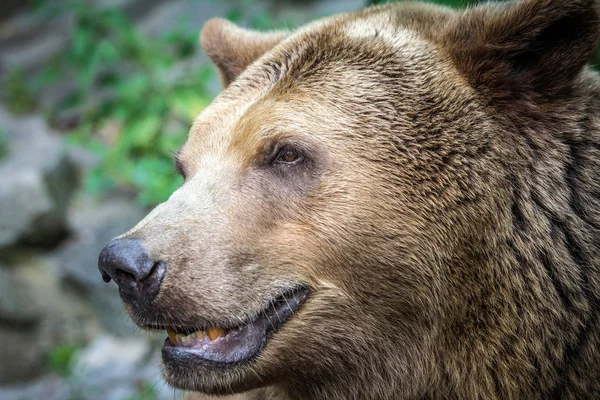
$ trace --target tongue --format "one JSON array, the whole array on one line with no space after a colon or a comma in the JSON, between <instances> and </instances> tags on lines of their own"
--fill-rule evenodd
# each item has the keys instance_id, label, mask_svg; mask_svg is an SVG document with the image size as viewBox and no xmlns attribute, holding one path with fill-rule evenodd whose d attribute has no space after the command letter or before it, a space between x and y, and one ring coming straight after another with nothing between
<instances>
[{"instance_id":1,"label":"tongue","mask_svg":"<svg viewBox=\"0 0 600 400\"><path fill-rule=\"evenodd\" d=\"M174 345L167 339L164 346L182 347L204 359L216 362L229 363L235 363L247 359L255 354L261 349L265 342L266 338L266 324L260 319L252 323L246 325L235 330L230 331L224 336L212 340L207 336L202 339L198 338Z\"/></svg>"}]
</instances>

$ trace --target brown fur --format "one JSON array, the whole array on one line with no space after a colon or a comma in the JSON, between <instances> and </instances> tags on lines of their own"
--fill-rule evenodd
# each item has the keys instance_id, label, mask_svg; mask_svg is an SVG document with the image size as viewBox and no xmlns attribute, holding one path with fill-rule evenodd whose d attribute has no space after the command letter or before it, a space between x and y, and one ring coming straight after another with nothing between
<instances>
[{"instance_id":1,"label":"brown fur","mask_svg":"<svg viewBox=\"0 0 600 400\"><path fill-rule=\"evenodd\" d=\"M155 259L165 260L170 267L157 300L145 309L129 309L136 322L173 321L201 326L207 323L233 324L252 315L282 289L298 282L309 286L312 294L296 315L273 336L254 362L232 370L164 368L167 382L186 389L221 394L249 391L238 399L497 399L600 398L600 78L584 66L598 39L599 9L595 0L524 0L503 4L485 4L463 12L414 3L388 5L326 19L291 33L261 34L248 32L219 20L208 23L202 33L202 45L221 69L227 88L196 121L178 158L187 179L182 187L127 235L141 238ZM306 160L295 168L277 169L268 160L274 146L283 142L302 150Z\"/></svg>"}]
</instances>

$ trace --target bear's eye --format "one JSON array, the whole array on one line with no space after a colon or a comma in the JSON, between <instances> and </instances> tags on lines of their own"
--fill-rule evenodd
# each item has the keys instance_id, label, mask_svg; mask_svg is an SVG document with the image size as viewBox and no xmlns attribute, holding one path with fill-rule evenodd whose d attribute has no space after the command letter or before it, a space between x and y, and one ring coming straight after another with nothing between
<instances>
[{"instance_id":1,"label":"bear's eye","mask_svg":"<svg viewBox=\"0 0 600 400\"><path fill-rule=\"evenodd\" d=\"M302 155L294 149L287 148L280 151L275 159L275 163L286 164L296 164L300 163L303 159Z\"/></svg>"}]
</instances>

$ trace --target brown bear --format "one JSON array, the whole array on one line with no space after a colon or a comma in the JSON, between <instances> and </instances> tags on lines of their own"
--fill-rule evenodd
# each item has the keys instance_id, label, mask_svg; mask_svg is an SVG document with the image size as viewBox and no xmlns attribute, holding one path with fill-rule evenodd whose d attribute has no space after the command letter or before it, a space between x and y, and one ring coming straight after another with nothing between
<instances>
[{"instance_id":1,"label":"brown bear","mask_svg":"<svg viewBox=\"0 0 600 400\"><path fill-rule=\"evenodd\" d=\"M519 0L506 3L488 3L462 11L418 3L391 4L327 18L291 32L252 32L220 19L208 22L201 33L202 46L221 71L226 88L194 122L188 140L178 154L176 167L186 180L179 189L128 233L112 241L100 254L99 265L104 281L115 280L132 319L142 328L168 330L162 353L164 377L171 385L191 391L253 399L600 399L600 78L586 66L598 40L600 20L597 0Z\"/></svg>"}]
</instances>

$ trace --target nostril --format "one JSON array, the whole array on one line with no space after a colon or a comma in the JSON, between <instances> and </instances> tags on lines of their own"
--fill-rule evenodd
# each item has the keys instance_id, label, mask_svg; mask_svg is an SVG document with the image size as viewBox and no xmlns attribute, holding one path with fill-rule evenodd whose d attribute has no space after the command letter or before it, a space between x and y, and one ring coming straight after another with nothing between
<instances>
[{"instance_id":1,"label":"nostril","mask_svg":"<svg viewBox=\"0 0 600 400\"><path fill-rule=\"evenodd\" d=\"M116 270L116 275L115 280L118 282L129 282L134 283L137 281L136 276L132 273L119 269Z\"/></svg>"},{"instance_id":2,"label":"nostril","mask_svg":"<svg viewBox=\"0 0 600 400\"><path fill-rule=\"evenodd\" d=\"M159 260L159 262L155 262L152 267L149 273L147 278L145 279L150 279L154 277L155 277L156 273L157 273L160 262Z\"/></svg>"},{"instance_id":3,"label":"nostril","mask_svg":"<svg viewBox=\"0 0 600 400\"><path fill-rule=\"evenodd\" d=\"M105 283L109 283L111 280L111 276L103 270L101 268L100 271L102 278Z\"/></svg>"},{"instance_id":4,"label":"nostril","mask_svg":"<svg viewBox=\"0 0 600 400\"><path fill-rule=\"evenodd\" d=\"M137 275L128 271L121 269L117 269L116 272L117 275L116 278L117 281L137 283L144 282L150 280L157 277L156 276L160 262L160 261L152 264L152 267L148 270L147 274L143 274Z\"/></svg>"},{"instance_id":5,"label":"nostril","mask_svg":"<svg viewBox=\"0 0 600 400\"><path fill-rule=\"evenodd\" d=\"M160 284L162 281L165 275L167 267L166 268L166 263L163 261L159 261L154 264L153 269L150 276L156 281Z\"/></svg>"},{"instance_id":6,"label":"nostril","mask_svg":"<svg viewBox=\"0 0 600 400\"><path fill-rule=\"evenodd\" d=\"M159 261L154 263L148 275L143 282L140 282L140 289L144 290L146 293L155 295L158 294L161 285L164 278L166 274L167 266L164 261Z\"/></svg>"}]
</instances>

